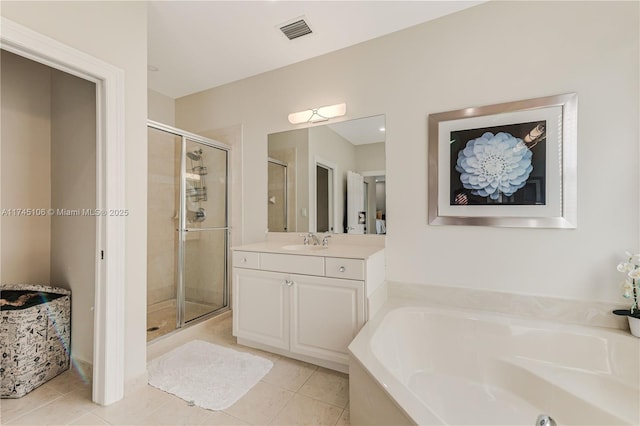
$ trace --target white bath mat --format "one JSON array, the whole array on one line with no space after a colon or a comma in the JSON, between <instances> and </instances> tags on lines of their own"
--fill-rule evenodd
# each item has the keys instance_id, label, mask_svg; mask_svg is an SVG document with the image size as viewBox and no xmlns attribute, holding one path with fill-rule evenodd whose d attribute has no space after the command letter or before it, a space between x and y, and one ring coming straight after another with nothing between
<instances>
[{"instance_id":1,"label":"white bath mat","mask_svg":"<svg viewBox=\"0 0 640 426\"><path fill-rule=\"evenodd\" d=\"M250 354L241 352L195 339L151 361L148 366L149 384L159 389L177 396L202 408L213 410L222 410L232 405L246 393L266 375L273 366L272 361Z\"/></svg>"}]
</instances>

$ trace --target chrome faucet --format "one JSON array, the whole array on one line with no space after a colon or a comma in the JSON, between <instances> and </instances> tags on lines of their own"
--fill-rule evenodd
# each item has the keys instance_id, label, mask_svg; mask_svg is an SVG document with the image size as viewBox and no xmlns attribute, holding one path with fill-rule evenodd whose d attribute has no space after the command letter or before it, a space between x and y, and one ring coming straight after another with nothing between
<instances>
[{"instance_id":1,"label":"chrome faucet","mask_svg":"<svg viewBox=\"0 0 640 426\"><path fill-rule=\"evenodd\" d=\"M315 245L319 245L320 241L318 237L314 233L310 232L306 234L301 235L304 237L303 242L304 245L309 245L310 241Z\"/></svg>"},{"instance_id":2,"label":"chrome faucet","mask_svg":"<svg viewBox=\"0 0 640 426\"><path fill-rule=\"evenodd\" d=\"M328 239L332 237L331 236L330 234L325 234L323 237L322 242L322 246L324 247L328 247Z\"/></svg>"},{"instance_id":3,"label":"chrome faucet","mask_svg":"<svg viewBox=\"0 0 640 426\"><path fill-rule=\"evenodd\" d=\"M536 426L556 426L557 424L554 419L549 416L545 414L540 414L537 419L536 422Z\"/></svg>"},{"instance_id":4,"label":"chrome faucet","mask_svg":"<svg viewBox=\"0 0 640 426\"><path fill-rule=\"evenodd\" d=\"M309 232L308 236L313 243L313 245L319 245L320 243L320 241L317 235L311 232Z\"/></svg>"}]
</instances>

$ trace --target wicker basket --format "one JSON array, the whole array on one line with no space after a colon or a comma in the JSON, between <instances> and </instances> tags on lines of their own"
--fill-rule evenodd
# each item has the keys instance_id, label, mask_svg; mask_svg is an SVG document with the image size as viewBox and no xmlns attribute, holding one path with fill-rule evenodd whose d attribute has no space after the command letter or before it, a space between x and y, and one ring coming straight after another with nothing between
<instances>
[{"instance_id":1,"label":"wicker basket","mask_svg":"<svg viewBox=\"0 0 640 426\"><path fill-rule=\"evenodd\" d=\"M70 298L71 292L65 289L42 285L18 284L1 284L0 289L0 298L6 298L1 294L27 294L33 306L13 307L3 306L0 315L0 339L2 343L0 366L0 398L19 398L66 370L70 368Z\"/></svg>"}]
</instances>

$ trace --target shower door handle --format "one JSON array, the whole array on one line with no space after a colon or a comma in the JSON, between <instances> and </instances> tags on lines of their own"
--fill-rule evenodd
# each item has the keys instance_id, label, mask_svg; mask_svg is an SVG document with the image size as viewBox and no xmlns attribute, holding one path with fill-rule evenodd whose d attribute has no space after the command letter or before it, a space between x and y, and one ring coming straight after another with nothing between
<instances>
[{"instance_id":1,"label":"shower door handle","mask_svg":"<svg viewBox=\"0 0 640 426\"><path fill-rule=\"evenodd\" d=\"M195 216L194 221L197 222L204 222L206 219L206 211L204 208L200 207L195 213Z\"/></svg>"},{"instance_id":2,"label":"shower door handle","mask_svg":"<svg viewBox=\"0 0 640 426\"><path fill-rule=\"evenodd\" d=\"M211 231L223 230L227 230L231 229L227 226L223 226L225 227L217 227L189 228L185 228L184 231L188 232L192 232ZM180 229L177 230L180 231Z\"/></svg>"}]
</instances>

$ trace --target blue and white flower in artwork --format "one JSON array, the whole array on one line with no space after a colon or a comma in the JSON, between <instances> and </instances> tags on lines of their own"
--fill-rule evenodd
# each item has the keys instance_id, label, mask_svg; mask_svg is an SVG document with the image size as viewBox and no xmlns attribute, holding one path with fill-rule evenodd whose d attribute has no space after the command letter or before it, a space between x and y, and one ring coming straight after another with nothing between
<instances>
[{"instance_id":1,"label":"blue and white flower in artwork","mask_svg":"<svg viewBox=\"0 0 640 426\"><path fill-rule=\"evenodd\" d=\"M464 149L459 151L455 169L461 174L460 179L465 189L470 189L472 194L497 200L501 193L509 197L525 185L533 169L532 162L532 153L522 141L508 133L502 132L495 134L486 131L481 137L468 141Z\"/></svg>"}]
</instances>

